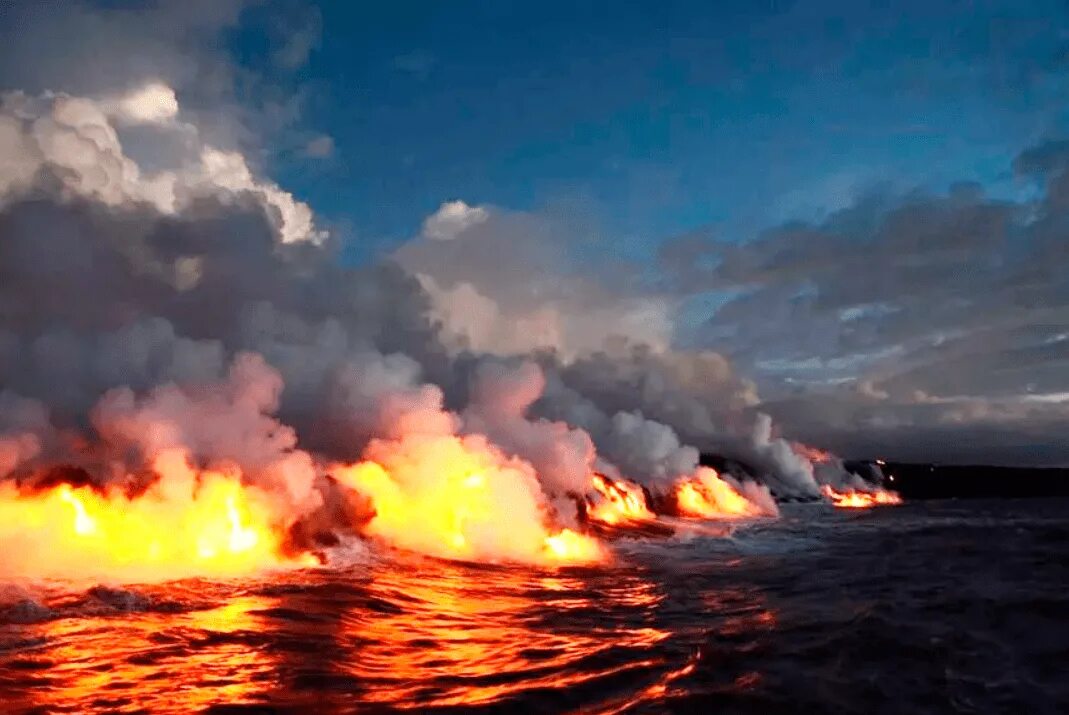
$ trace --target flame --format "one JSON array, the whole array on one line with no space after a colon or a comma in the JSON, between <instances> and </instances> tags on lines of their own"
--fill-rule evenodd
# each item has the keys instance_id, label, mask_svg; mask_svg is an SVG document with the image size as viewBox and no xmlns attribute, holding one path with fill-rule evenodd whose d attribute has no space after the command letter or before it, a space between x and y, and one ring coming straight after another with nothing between
<instances>
[{"instance_id":1,"label":"flame","mask_svg":"<svg viewBox=\"0 0 1069 715\"><path fill-rule=\"evenodd\" d=\"M68 485L63 485L57 489L59 499L70 504L73 508L75 513L74 522L74 529L77 534L82 535L90 534L96 531L96 521L87 515L85 506L80 497L74 494Z\"/></svg>"},{"instance_id":2,"label":"flame","mask_svg":"<svg viewBox=\"0 0 1069 715\"><path fill-rule=\"evenodd\" d=\"M833 505L838 508L868 508L880 505L897 505L902 503L902 498L895 492L882 489L877 489L871 492L858 490L838 491L826 484L822 489L825 496L832 501Z\"/></svg>"},{"instance_id":3,"label":"flame","mask_svg":"<svg viewBox=\"0 0 1069 715\"><path fill-rule=\"evenodd\" d=\"M363 528L364 533L404 549L440 557L468 560L503 560L542 564L585 563L605 560L607 553L595 538L549 526L537 476L527 462L507 459L481 436L410 436L394 441L374 441L369 445L366 460L352 465L337 465L331 470L338 482L369 498L375 514Z\"/></svg>"},{"instance_id":4,"label":"flame","mask_svg":"<svg viewBox=\"0 0 1069 715\"><path fill-rule=\"evenodd\" d=\"M264 494L241 483L240 475L228 471L194 471L180 454L163 455L153 466L161 478L143 493L134 498L115 488L102 491L63 484L41 491L25 493L8 484L0 489L0 539L6 546L0 558L0 574L11 576L153 580L196 575L227 576L245 574L292 561L279 553L283 529L274 517ZM309 563L309 555L293 557L295 563Z\"/></svg>"},{"instance_id":5,"label":"flame","mask_svg":"<svg viewBox=\"0 0 1069 715\"><path fill-rule=\"evenodd\" d=\"M556 534L545 537L544 542L548 553L554 560L562 562L595 562L603 560L605 555L601 543L590 537L566 528Z\"/></svg>"},{"instance_id":6,"label":"flame","mask_svg":"<svg viewBox=\"0 0 1069 715\"><path fill-rule=\"evenodd\" d=\"M599 473L594 473L591 481L593 489L604 499L589 506L587 510L587 518L611 525L617 525L623 522L652 520L657 517L647 506L644 494L640 486L622 480L614 481Z\"/></svg>"},{"instance_id":7,"label":"flame","mask_svg":"<svg viewBox=\"0 0 1069 715\"><path fill-rule=\"evenodd\" d=\"M832 453L798 442L793 442L791 446L794 452L814 464L825 463L831 461L833 457Z\"/></svg>"},{"instance_id":8,"label":"flame","mask_svg":"<svg viewBox=\"0 0 1069 715\"><path fill-rule=\"evenodd\" d=\"M700 467L693 477L687 478L677 483L675 491L676 506L681 516L711 519L721 518L751 517L764 515L765 511L761 506L752 502L726 481L712 468Z\"/></svg>"}]
</instances>

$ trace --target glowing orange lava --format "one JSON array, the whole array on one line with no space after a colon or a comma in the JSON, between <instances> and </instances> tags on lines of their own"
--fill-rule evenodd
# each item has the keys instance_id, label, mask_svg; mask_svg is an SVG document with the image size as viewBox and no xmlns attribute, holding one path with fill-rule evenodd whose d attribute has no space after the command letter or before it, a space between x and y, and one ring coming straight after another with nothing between
<instances>
[{"instance_id":1,"label":"glowing orange lava","mask_svg":"<svg viewBox=\"0 0 1069 715\"><path fill-rule=\"evenodd\" d=\"M676 506L681 516L706 519L752 517L764 515L764 509L748 499L720 476L716 470L702 466L694 476L681 481L676 485L675 492Z\"/></svg>"},{"instance_id":2,"label":"glowing orange lava","mask_svg":"<svg viewBox=\"0 0 1069 715\"><path fill-rule=\"evenodd\" d=\"M644 493L638 485L624 481L614 481L601 474L595 473L592 478L592 487L603 499L587 507L587 518L611 525L616 525L630 521L654 520L656 516L647 506Z\"/></svg>"},{"instance_id":3,"label":"glowing orange lava","mask_svg":"<svg viewBox=\"0 0 1069 715\"><path fill-rule=\"evenodd\" d=\"M883 505L896 505L901 504L903 500L897 493L882 489L877 489L871 492L854 490L840 492L829 486L825 485L822 489L825 496L832 501L833 505L838 508L868 508Z\"/></svg>"},{"instance_id":4,"label":"glowing orange lava","mask_svg":"<svg viewBox=\"0 0 1069 715\"><path fill-rule=\"evenodd\" d=\"M795 453L805 458L814 464L824 463L830 461L833 457L832 453L798 442L794 442L791 446Z\"/></svg>"},{"instance_id":5,"label":"glowing orange lava","mask_svg":"<svg viewBox=\"0 0 1069 715\"><path fill-rule=\"evenodd\" d=\"M257 490L243 485L235 472L192 470L181 453L162 454L153 466L161 478L140 496L132 497L117 489L102 491L63 484L38 492L19 492L12 484L0 488L0 543L5 544L0 559L0 576L153 580L199 575L226 576L243 574L288 563L310 563L311 556L283 557L279 549L285 525L275 519L267 498Z\"/></svg>"},{"instance_id":6,"label":"glowing orange lava","mask_svg":"<svg viewBox=\"0 0 1069 715\"><path fill-rule=\"evenodd\" d=\"M332 473L340 483L371 499L375 516L363 527L364 532L401 548L435 556L467 560L508 561L548 564L598 562L608 557L601 544L592 537L549 526L541 488L532 468L525 462L505 458L481 436L414 436L395 441L374 441L368 448L365 462L334 467Z\"/></svg>"}]
</instances>

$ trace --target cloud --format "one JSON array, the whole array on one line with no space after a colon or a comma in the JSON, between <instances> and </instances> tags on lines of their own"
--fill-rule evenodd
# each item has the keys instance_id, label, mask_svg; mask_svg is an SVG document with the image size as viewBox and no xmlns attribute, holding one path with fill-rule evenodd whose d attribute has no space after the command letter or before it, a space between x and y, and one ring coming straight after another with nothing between
<instances>
[{"instance_id":1,"label":"cloud","mask_svg":"<svg viewBox=\"0 0 1069 715\"><path fill-rule=\"evenodd\" d=\"M0 145L9 168L0 184L0 382L24 398L39 401L60 424L84 425L88 409L108 390L123 387L139 393L167 383L198 384L221 380L225 363L241 350L256 350L281 372L287 389L281 407L289 420L312 433L319 448L351 456L373 432L382 433L379 412L411 411L428 398L419 378L443 353L427 317L428 302L418 283L391 264L352 269L337 265L332 244L319 240L311 210L272 182L254 175L241 154L219 150L201 142L198 128L181 112L154 112L148 130L173 140L148 174L126 151L124 126L111 118L128 106L126 94L92 98L53 93L36 96L10 92L0 102ZM6 444L7 463L29 451ZM169 96L158 86L128 96Z\"/></svg>"},{"instance_id":2,"label":"cloud","mask_svg":"<svg viewBox=\"0 0 1069 715\"><path fill-rule=\"evenodd\" d=\"M257 198L276 227L282 243L325 241L326 233L315 227L310 208L273 182L254 175L241 152L218 149L204 140L196 125L180 121L180 110L174 90L155 81L121 95L92 98L47 92L36 97L17 92L0 95L0 141L6 170L0 180L0 203L32 190L44 180L58 182L67 195L95 199L114 207L130 201L147 202L163 213L172 214L201 197L243 193ZM155 143L169 149L156 152L153 170L145 171L126 151L121 133L123 123L151 124Z\"/></svg>"},{"instance_id":3,"label":"cloud","mask_svg":"<svg viewBox=\"0 0 1069 715\"><path fill-rule=\"evenodd\" d=\"M427 217L423 222L422 235L433 240L451 240L474 226L485 222L489 217L489 213L485 207L473 207L460 200L443 203L435 213Z\"/></svg>"},{"instance_id":4,"label":"cloud","mask_svg":"<svg viewBox=\"0 0 1069 715\"><path fill-rule=\"evenodd\" d=\"M577 242L576 228L545 214L500 211L456 201L446 203L424 221L422 234L401 247L395 254L399 263L419 278L432 300L432 311L455 348L506 354L522 354L541 349L554 349L566 358L600 349L612 336L631 336L634 340L665 348L672 338L671 302L662 296L641 291L632 292L623 276L633 268L616 262L581 266L573 254ZM609 270L618 270L612 283L605 278Z\"/></svg>"},{"instance_id":5,"label":"cloud","mask_svg":"<svg viewBox=\"0 0 1069 715\"><path fill-rule=\"evenodd\" d=\"M0 32L0 87L38 93L49 90L92 95L120 92L154 77L168 86L213 93L217 97L229 91L235 69L217 39L221 32L236 25L248 3L244 0L191 0L179 3L152 2L133 5L103 7L76 0L65 2L46 1L14 5L4 10L8 17Z\"/></svg>"},{"instance_id":6,"label":"cloud","mask_svg":"<svg viewBox=\"0 0 1069 715\"><path fill-rule=\"evenodd\" d=\"M148 154L154 152L157 138L147 125L173 120L179 105L185 122L195 124L201 142L227 152L237 151L246 157L271 156L270 147L295 145L307 133L296 128L312 90L295 70L304 64L319 38L319 11L302 2L262 3L251 0L193 0L178 2L101 3L88 0L28 2L5 7L5 22L0 23L0 92L21 91L33 97L49 92L110 102L106 112L132 145L135 136ZM266 37L265 58L273 64L264 70L257 69L258 57L235 58L229 51L238 32Z\"/></svg>"},{"instance_id":7,"label":"cloud","mask_svg":"<svg viewBox=\"0 0 1069 715\"><path fill-rule=\"evenodd\" d=\"M1061 441L1053 425L1068 416L1063 402L1036 397L1069 391L1069 367L1062 342L1069 331L1069 288L1059 267L1066 258L1065 230L1069 223L1069 153L1064 142L1052 142L1023 151L1014 163L1015 171L1037 183L1032 197L1014 200L989 196L974 184L960 184L941 194L867 195L819 223L789 223L739 245L695 238L666 248L661 263L687 291L713 285L732 296L700 330L698 342L721 351L737 364L750 367L771 412L794 435L860 456L878 450L934 460L947 453L968 460L1069 461L1069 451L1052 448Z\"/></svg>"},{"instance_id":8,"label":"cloud","mask_svg":"<svg viewBox=\"0 0 1069 715\"><path fill-rule=\"evenodd\" d=\"M319 135L309 140L305 145L303 149L304 157L320 159L331 157L334 153L335 149L335 143L333 138L328 135Z\"/></svg>"},{"instance_id":9,"label":"cloud","mask_svg":"<svg viewBox=\"0 0 1069 715\"><path fill-rule=\"evenodd\" d=\"M716 449L725 433L747 434L751 419L746 412L760 402L754 383L738 373L723 355L709 350L660 350L622 338L606 341L604 348L562 364L551 360L548 365L552 378L539 408L547 415L582 425L597 435L605 431L602 415L636 411L646 417L668 425L686 441L705 449Z\"/></svg>"},{"instance_id":10,"label":"cloud","mask_svg":"<svg viewBox=\"0 0 1069 715\"><path fill-rule=\"evenodd\" d=\"M111 115L123 122L134 124L153 124L162 123L175 118L179 111L179 105L174 89L164 83L156 81L147 83L111 100L104 100L103 105Z\"/></svg>"},{"instance_id":11,"label":"cloud","mask_svg":"<svg viewBox=\"0 0 1069 715\"><path fill-rule=\"evenodd\" d=\"M275 63L280 67L287 70L293 70L304 66L309 60L310 55L320 44L322 37L322 15L318 8L304 8L301 17L293 22L288 22L278 28L283 39L275 49L272 56Z\"/></svg>"}]
</instances>

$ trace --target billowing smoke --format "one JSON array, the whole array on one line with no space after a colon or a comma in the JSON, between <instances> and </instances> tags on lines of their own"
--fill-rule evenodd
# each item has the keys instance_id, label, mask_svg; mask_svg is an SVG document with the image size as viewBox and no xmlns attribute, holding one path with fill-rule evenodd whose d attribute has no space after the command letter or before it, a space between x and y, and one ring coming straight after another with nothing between
<instances>
[{"instance_id":1,"label":"billowing smoke","mask_svg":"<svg viewBox=\"0 0 1069 715\"><path fill-rule=\"evenodd\" d=\"M224 382L208 385L192 385L182 388L167 383L140 397L127 387L107 392L90 414L95 432L114 451L149 467L162 454L179 450L210 468L227 461L236 464L248 480L263 486L267 492L276 494L299 513L319 505L319 496L314 490L316 475L310 455L297 449L297 434L272 416L277 409L283 385L279 374L257 354L243 353L236 356Z\"/></svg>"},{"instance_id":2,"label":"billowing smoke","mask_svg":"<svg viewBox=\"0 0 1069 715\"><path fill-rule=\"evenodd\" d=\"M593 442L587 433L562 421L528 418L528 410L544 391L545 379L540 368L532 362L523 362L513 365L487 359L477 366L473 379L470 402L463 414L465 431L477 434L485 434L503 449L528 461L536 470L548 495L561 517L569 524L575 523L575 504L572 499L590 489L590 475L596 469L597 457Z\"/></svg>"},{"instance_id":3,"label":"billowing smoke","mask_svg":"<svg viewBox=\"0 0 1069 715\"><path fill-rule=\"evenodd\" d=\"M452 349L508 355L522 355L548 348L568 359L600 349L606 340L628 338L663 349L670 343L672 301L663 295L629 292L627 278L635 275L635 266L613 264L611 281L574 254L591 229L567 219L468 205L461 201L447 202L424 223L422 233L396 251L394 258L420 281L432 300L431 313L442 326L442 341Z\"/></svg>"},{"instance_id":4,"label":"billowing smoke","mask_svg":"<svg viewBox=\"0 0 1069 715\"><path fill-rule=\"evenodd\" d=\"M86 563L140 576L206 559L208 572L238 570L295 558L302 563L319 548L353 534L440 556L549 562L600 560L607 552L584 528L597 514L617 525L664 508L685 516L734 518L776 514L769 487L779 495L819 496L819 470L760 418L752 436L738 429L756 399L755 388L716 353L668 350L664 301L629 297L580 275L533 287L518 280L522 271L553 263L553 243L535 241L474 283L455 267L481 256L505 234L551 230L537 221L452 202L426 221L422 235L390 261L359 268L345 267L308 206L254 171L241 153L214 147L165 83L153 81L123 92L93 96L5 94L0 102L0 314L0 470L9 537L19 538L24 558L2 564L7 572L85 573ZM448 305L469 288L492 302L498 325L482 335L466 332ZM711 448L748 465L750 472L720 474L699 462ZM71 524L28 542L19 530L48 522ZM132 534L138 547L109 548Z\"/></svg>"},{"instance_id":5,"label":"billowing smoke","mask_svg":"<svg viewBox=\"0 0 1069 715\"><path fill-rule=\"evenodd\" d=\"M48 421L47 410L41 403L24 398L4 390L0 395L0 478L6 477L22 464L38 456L42 448L42 440L46 439L50 429Z\"/></svg>"}]
</instances>

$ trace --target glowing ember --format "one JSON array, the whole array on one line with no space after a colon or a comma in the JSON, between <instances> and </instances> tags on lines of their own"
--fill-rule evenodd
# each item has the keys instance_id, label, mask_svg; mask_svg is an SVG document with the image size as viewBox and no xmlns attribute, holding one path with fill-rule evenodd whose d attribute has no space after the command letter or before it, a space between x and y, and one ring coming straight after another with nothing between
<instances>
[{"instance_id":1,"label":"glowing ember","mask_svg":"<svg viewBox=\"0 0 1069 715\"><path fill-rule=\"evenodd\" d=\"M711 519L722 518L754 517L764 515L766 509L751 501L725 480L714 469L702 467L698 469L694 476L681 481L676 485L675 494L676 506L680 516Z\"/></svg>"},{"instance_id":2,"label":"glowing ember","mask_svg":"<svg viewBox=\"0 0 1069 715\"><path fill-rule=\"evenodd\" d=\"M624 481L614 481L601 474L595 473L592 478L592 487L603 499L595 504L590 505L587 510L587 518L611 525L616 525L630 521L654 520L656 516L647 506L644 494L640 486Z\"/></svg>"},{"instance_id":3,"label":"glowing ember","mask_svg":"<svg viewBox=\"0 0 1069 715\"><path fill-rule=\"evenodd\" d=\"M363 528L366 534L384 539L394 546L440 557L473 560L502 560L549 564L602 561L608 555L594 538L548 526L541 488L532 468L523 460L507 459L481 436L414 436L395 441L375 441L367 448L367 460L356 464L335 466L333 473L338 482L369 498L375 514Z\"/></svg>"},{"instance_id":4,"label":"glowing ember","mask_svg":"<svg viewBox=\"0 0 1069 715\"><path fill-rule=\"evenodd\" d=\"M833 505L838 508L868 508L883 505L897 505L902 503L902 499L896 492L880 489L871 492L865 491L851 490L839 492L826 484L822 489L825 496L832 501Z\"/></svg>"},{"instance_id":5,"label":"glowing ember","mask_svg":"<svg viewBox=\"0 0 1069 715\"><path fill-rule=\"evenodd\" d=\"M267 498L256 489L242 485L238 473L193 470L179 453L165 453L153 465L161 478L142 494L133 498L114 488L103 492L64 484L43 491L24 493L9 484L0 489L0 540L6 545L0 558L0 573L9 576L134 579L147 580L196 575L239 575L289 562L310 563L308 555L290 558L280 555L279 548L285 525L274 519Z\"/></svg>"}]
</instances>

